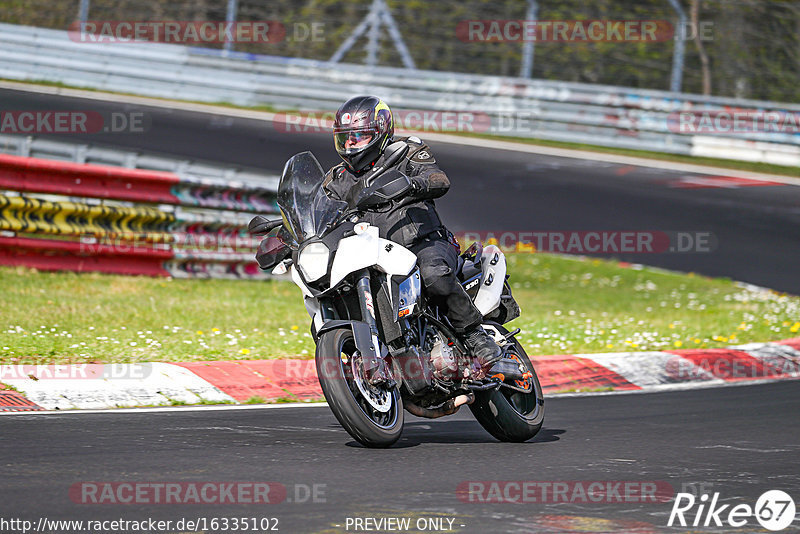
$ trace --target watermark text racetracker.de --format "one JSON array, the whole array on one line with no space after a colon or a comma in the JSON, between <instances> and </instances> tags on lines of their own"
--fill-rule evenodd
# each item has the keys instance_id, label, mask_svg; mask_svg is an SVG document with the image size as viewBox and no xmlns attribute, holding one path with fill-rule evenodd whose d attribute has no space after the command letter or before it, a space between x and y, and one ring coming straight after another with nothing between
<instances>
[{"instance_id":1,"label":"watermark text racetracker.de","mask_svg":"<svg viewBox=\"0 0 800 534\"><path fill-rule=\"evenodd\" d=\"M707 135L720 134L784 134L795 135L800 134L800 112L773 110L769 111L740 109L742 110L700 110L672 112L667 118L667 125L669 130L674 133L687 134L703 134Z\"/></svg>"},{"instance_id":2,"label":"watermark text racetracker.de","mask_svg":"<svg viewBox=\"0 0 800 534\"><path fill-rule=\"evenodd\" d=\"M118 364L93 364L79 363L77 364L50 364L34 365L22 364L16 365L0 364L0 383L4 380L23 380L28 379L36 381L41 380L140 380L150 377L154 371L154 364L146 363Z\"/></svg>"},{"instance_id":3,"label":"watermark text racetracker.de","mask_svg":"<svg viewBox=\"0 0 800 534\"><path fill-rule=\"evenodd\" d=\"M507 252L546 252L570 254L615 254L622 253L641 254L664 253L709 253L717 248L717 239L711 231L596 230L569 230L495 231L477 230L456 233L456 239L463 245L468 246L473 242L479 241L485 244L495 244Z\"/></svg>"},{"instance_id":4,"label":"watermark text racetracker.de","mask_svg":"<svg viewBox=\"0 0 800 534\"><path fill-rule=\"evenodd\" d=\"M731 358L727 353L721 352L707 356L676 356L665 361L665 370L667 375L680 381L701 379L722 378L730 380L743 379L763 379L794 376L800 373L800 363L787 358L777 357L763 360L754 358L745 353Z\"/></svg>"},{"instance_id":5,"label":"watermark text racetracker.de","mask_svg":"<svg viewBox=\"0 0 800 534\"><path fill-rule=\"evenodd\" d=\"M284 42L299 42L303 41L324 42L325 22L295 22L288 25L276 20L246 21L229 22L221 21L185 21L171 20L153 21L131 20L92 20L94 21L75 22L68 27L68 34L71 40L81 43L116 44L153 42L190 45L206 45L226 43L255 44L272 44Z\"/></svg>"},{"instance_id":6,"label":"watermark text racetracker.de","mask_svg":"<svg viewBox=\"0 0 800 534\"><path fill-rule=\"evenodd\" d=\"M228 504L237 505L293 503L297 504L320 503L326 502L326 484L294 484L288 486L278 482L223 481L173 482L149 481L119 481L111 482L83 481L73 484L68 491L70 500L76 504L87 505L183 505L200 504L209 505Z\"/></svg>"},{"instance_id":7,"label":"watermark text racetracker.de","mask_svg":"<svg viewBox=\"0 0 800 534\"><path fill-rule=\"evenodd\" d=\"M612 503L660 503L669 502L674 494L673 486L663 481L624 481L602 480L552 481L464 481L457 486L456 495L460 501L468 503L511 503L515 504L542 503L601 504Z\"/></svg>"},{"instance_id":8,"label":"watermark text racetracker.de","mask_svg":"<svg viewBox=\"0 0 800 534\"><path fill-rule=\"evenodd\" d=\"M196 517L165 520L151 518L139 519L124 518L99 520L85 519L78 520L70 519L56 519L41 517L35 520L0 517L0 532L26 534L34 532L54 534L84 532L95 534L117 534L131 532L142 533L207 532L262 532L281 531L279 517L259 516L209 517Z\"/></svg>"},{"instance_id":9,"label":"watermark text racetracker.de","mask_svg":"<svg viewBox=\"0 0 800 534\"><path fill-rule=\"evenodd\" d=\"M713 22L709 21L675 25L667 20L643 20L633 19L619 20L601 19L579 20L461 20L456 27L456 37L463 42L541 42L574 43L599 42L624 43L654 43L672 40L690 40L699 39L705 41L713 40Z\"/></svg>"},{"instance_id":10,"label":"watermark text racetracker.de","mask_svg":"<svg viewBox=\"0 0 800 534\"><path fill-rule=\"evenodd\" d=\"M433 132L456 132L479 133L494 131L493 122L489 114L481 111L475 111L403 109L394 109L393 113L394 127L398 130L403 130ZM273 128L282 133L329 133L333 127L336 113L329 111L310 111L308 112L286 112L276 113L272 120Z\"/></svg>"},{"instance_id":11,"label":"watermark text racetracker.de","mask_svg":"<svg viewBox=\"0 0 800 534\"><path fill-rule=\"evenodd\" d=\"M116 111L108 113L103 113L92 110L1 110L0 115L0 134L86 134L109 133L144 133L149 130L152 122L149 114L141 111L124 112Z\"/></svg>"}]
</instances>

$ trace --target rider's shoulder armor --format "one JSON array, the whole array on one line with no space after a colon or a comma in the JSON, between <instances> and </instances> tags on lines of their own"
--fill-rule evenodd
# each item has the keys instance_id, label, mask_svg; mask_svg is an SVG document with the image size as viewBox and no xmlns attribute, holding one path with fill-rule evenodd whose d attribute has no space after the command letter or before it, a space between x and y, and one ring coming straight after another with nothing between
<instances>
[{"instance_id":1,"label":"rider's shoulder armor","mask_svg":"<svg viewBox=\"0 0 800 534\"><path fill-rule=\"evenodd\" d=\"M436 161L430 148L419 138L411 135L410 137L397 139L406 142L409 146L409 151L405 158L413 164L434 164Z\"/></svg>"}]
</instances>

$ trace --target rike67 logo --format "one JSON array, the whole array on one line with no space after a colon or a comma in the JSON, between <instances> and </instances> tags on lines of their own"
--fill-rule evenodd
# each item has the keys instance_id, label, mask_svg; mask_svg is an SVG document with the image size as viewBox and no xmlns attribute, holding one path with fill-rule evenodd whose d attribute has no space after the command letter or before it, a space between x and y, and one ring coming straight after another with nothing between
<instances>
[{"instance_id":1,"label":"rike67 logo","mask_svg":"<svg viewBox=\"0 0 800 534\"><path fill-rule=\"evenodd\" d=\"M690 493L677 493L668 522L668 526L697 527L735 527L756 526L749 519L754 518L762 527L770 531L780 531L790 526L795 517L796 508L792 497L782 490L771 490L762 494L757 500L754 507L746 503L734 504L720 504L719 493L715 492L709 500L709 494L702 494L699 499Z\"/></svg>"}]
</instances>

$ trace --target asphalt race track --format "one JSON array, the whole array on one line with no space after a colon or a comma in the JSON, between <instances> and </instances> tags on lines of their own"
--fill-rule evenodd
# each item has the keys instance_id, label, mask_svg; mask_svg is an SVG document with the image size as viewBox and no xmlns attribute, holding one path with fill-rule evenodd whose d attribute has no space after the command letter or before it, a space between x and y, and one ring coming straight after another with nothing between
<instances>
[{"instance_id":1,"label":"asphalt race track","mask_svg":"<svg viewBox=\"0 0 800 534\"><path fill-rule=\"evenodd\" d=\"M453 518L453 532L473 533L606 532L665 532L672 503L482 503L459 499L455 490L465 481L656 481L669 484L676 492L720 493L720 502L754 504L761 492L779 488L797 496L800 488L797 472L800 437L796 382L667 393L619 395L548 399L546 426L533 441L522 444L499 444L484 431L466 410L449 419L425 420L407 416L406 429L398 445L389 450L363 449L342 430L326 406L223 411L177 409L166 413L119 413L52 415L24 415L0 418L4 439L0 443L3 470L0 498L4 514L29 519L178 519L182 517L278 517L281 532L304 533L345 532L347 517ZM318 502L284 502L272 505L163 505L75 504L68 495L70 485L86 481L170 482L237 481L279 482L289 488L288 498L292 501L296 485L317 487ZM760 531L757 523L742 532Z\"/></svg>"},{"instance_id":2,"label":"asphalt race track","mask_svg":"<svg viewBox=\"0 0 800 534\"><path fill-rule=\"evenodd\" d=\"M735 188L725 179L705 181L717 187L695 188L691 186L700 176L674 171L431 142L436 159L452 180L451 191L437 203L446 225L453 231L529 232L538 231L674 231L711 234L715 247L711 252L630 254L621 252L606 254L623 260L713 276L723 276L800 295L800 187L784 185L758 185ZM65 134L56 138L220 162L279 173L286 159L300 151L311 150L325 166L338 162L330 134L290 132L262 121L78 99L0 89L0 106L6 110L53 110L145 112L149 129L144 133Z\"/></svg>"},{"instance_id":3,"label":"asphalt race track","mask_svg":"<svg viewBox=\"0 0 800 534\"><path fill-rule=\"evenodd\" d=\"M800 497L797 456L800 451L800 393L797 381L779 383L657 393L548 398L545 427L531 443L499 444L464 410L454 417L428 421L407 415L403 438L390 450L366 450L347 436L326 406L241 409L177 409L167 412L34 414L1 417L0 517L99 520L107 519L277 517L280 532L313 533L357 532L346 528L348 518L397 518L453 520L453 532L705 532L704 527L666 528L672 503L605 502L601 503L552 502L496 503L469 502L455 493L460 484L472 481L642 481L668 484L673 493L719 494L721 504L754 504L761 493L777 488ZM717 247L712 252L610 255L623 260L732 278L800 295L800 187L761 184L736 188L723 178L704 182L716 187L695 188L699 177L680 172L431 142L434 155L453 181L452 191L437 204L452 231L580 231L621 230L711 232ZM0 104L3 110L142 110L149 114L150 130L143 134L64 135L59 138L218 162L277 173L290 155L310 148L326 166L338 161L328 134L280 132L270 124L259 121L2 90ZM70 499L69 488L84 481L167 482L241 481L282 483L288 490L287 501L272 505L200 505L79 504ZM317 501L295 502L314 484L319 490ZM741 532L764 531L753 519Z\"/></svg>"}]
</instances>

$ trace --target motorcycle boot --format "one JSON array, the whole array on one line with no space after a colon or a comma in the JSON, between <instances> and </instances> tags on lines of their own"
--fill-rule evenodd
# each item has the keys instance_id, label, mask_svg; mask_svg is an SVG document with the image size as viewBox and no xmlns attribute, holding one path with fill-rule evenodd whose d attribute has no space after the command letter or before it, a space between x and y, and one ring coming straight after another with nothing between
<instances>
[{"instance_id":1,"label":"motorcycle boot","mask_svg":"<svg viewBox=\"0 0 800 534\"><path fill-rule=\"evenodd\" d=\"M463 340L465 345L473 357L477 359L482 369L489 369L493 364L501 359L502 355L502 350L497 344L481 326L477 326L468 330L464 333Z\"/></svg>"}]
</instances>

